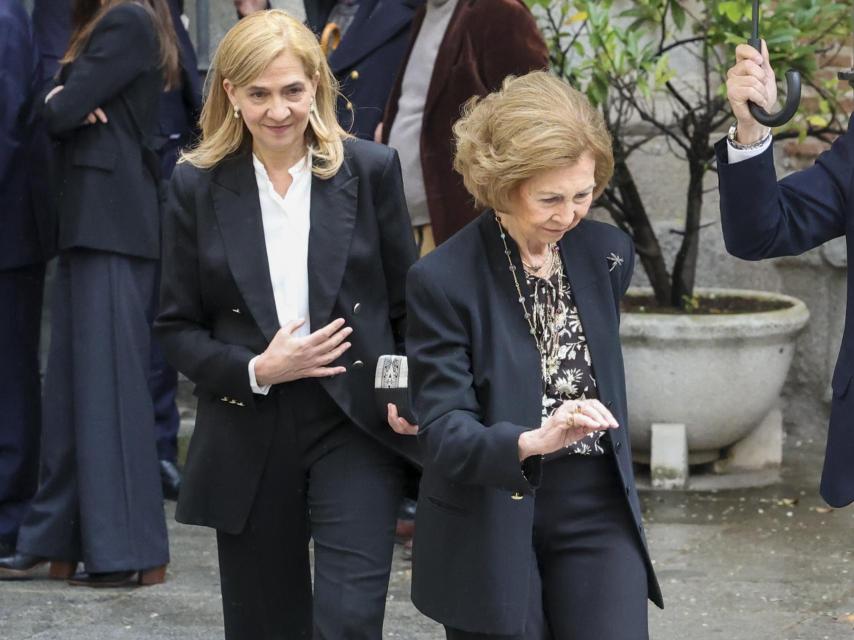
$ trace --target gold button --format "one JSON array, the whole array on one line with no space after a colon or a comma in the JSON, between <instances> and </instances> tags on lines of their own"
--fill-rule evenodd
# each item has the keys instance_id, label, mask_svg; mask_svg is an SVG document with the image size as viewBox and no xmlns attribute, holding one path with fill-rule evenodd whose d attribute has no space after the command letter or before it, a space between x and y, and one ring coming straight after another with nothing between
<instances>
[{"instance_id":1,"label":"gold button","mask_svg":"<svg viewBox=\"0 0 854 640\"><path fill-rule=\"evenodd\" d=\"M523 499L523 495L521 494L522 493L516 492L512 494L511 497L514 500L521 500Z\"/></svg>"},{"instance_id":2,"label":"gold button","mask_svg":"<svg viewBox=\"0 0 854 640\"><path fill-rule=\"evenodd\" d=\"M349 101L347 101L346 105L346 109L352 111L353 109L353 104Z\"/></svg>"},{"instance_id":3,"label":"gold button","mask_svg":"<svg viewBox=\"0 0 854 640\"><path fill-rule=\"evenodd\" d=\"M352 70L350 74L350 78L353 80L358 80L360 76L359 72L356 69Z\"/></svg>"}]
</instances>

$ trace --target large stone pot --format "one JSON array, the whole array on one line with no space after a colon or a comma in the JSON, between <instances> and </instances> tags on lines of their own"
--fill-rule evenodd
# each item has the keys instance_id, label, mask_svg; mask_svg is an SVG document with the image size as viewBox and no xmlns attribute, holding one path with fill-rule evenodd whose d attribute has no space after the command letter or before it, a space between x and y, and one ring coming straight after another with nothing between
<instances>
[{"instance_id":1,"label":"large stone pot","mask_svg":"<svg viewBox=\"0 0 854 640\"><path fill-rule=\"evenodd\" d=\"M696 292L701 297L722 295L781 301L789 305L784 310L726 315L661 314L634 312L622 314L621 334L626 369L628 406L633 452L637 462L650 462L651 424L658 423L677 423L687 425L688 464L708 463L720 459L723 450L746 436L776 407L793 357L795 339L809 319L809 312L803 302L793 297L759 291L720 289L701 289ZM649 289L632 289L631 293L652 293Z\"/></svg>"}]
</instances>

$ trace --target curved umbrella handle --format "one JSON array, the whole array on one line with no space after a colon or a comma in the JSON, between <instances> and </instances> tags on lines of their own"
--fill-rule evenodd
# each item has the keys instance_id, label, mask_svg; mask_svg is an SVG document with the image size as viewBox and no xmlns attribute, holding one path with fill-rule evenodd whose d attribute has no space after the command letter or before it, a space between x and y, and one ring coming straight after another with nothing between
<instances>
[{"instance_id":1,"label":"curved umbrella handle","mask_svg":"<svg viewBox=\"0 0 854 640\"><path fill-rule=\"evenodd\" d=\"M795 114L799 106L801 97L801 76L797 70L790 69L786 73L787 93L785 105L782 110L774 114L770 114L761 107L751 102L748 105L751 114L755 120L767 127L778 127L789 121ZM748 43L761 53L761 40L750 38Z\"/></svg>"}]
</instances>

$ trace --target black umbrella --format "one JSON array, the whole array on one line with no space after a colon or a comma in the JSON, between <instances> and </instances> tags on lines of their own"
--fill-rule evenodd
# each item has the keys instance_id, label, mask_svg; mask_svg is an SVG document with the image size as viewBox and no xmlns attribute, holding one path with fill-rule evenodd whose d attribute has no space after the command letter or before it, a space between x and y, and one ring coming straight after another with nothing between
<instances>
[{"instance_id":1,"label":"black umbrella","mask_svg":"<svg viewBox=\"0 0 854 640\"><path fill-rule=\"evenodd\" d=\"M778 127L789 121L794 115L800 103L801 91L801 76L797 70L790 69L786 72L787 90L786 102L782 110L775 114L770 114L754 103L749 103L749 110L754 119L767 127ZM747 42L761 53L761 39L759 33L759 0L753 0L753 24L752 37Z\"/></svg>"}]
</instances>

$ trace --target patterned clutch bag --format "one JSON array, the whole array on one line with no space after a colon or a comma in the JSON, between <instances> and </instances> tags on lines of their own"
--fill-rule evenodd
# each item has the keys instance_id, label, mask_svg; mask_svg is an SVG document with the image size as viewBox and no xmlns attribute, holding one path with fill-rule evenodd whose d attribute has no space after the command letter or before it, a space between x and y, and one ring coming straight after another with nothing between
<instances>
[{"instance_id":1,"label":"patterned clutch bag","mask_svg":"<svg viewBox=\"0 0 854 640\"><path fill-rule=\"evenodd\" d=\"M392 403L396 405L400 416L412 424L418 424L410 405L410 397L408 379L408 362L406 356L392 355L383 355L378 358L375 376L375 395L378 408L382 416L387 416L387 404Z\"/></svg>"}]
</instances>

